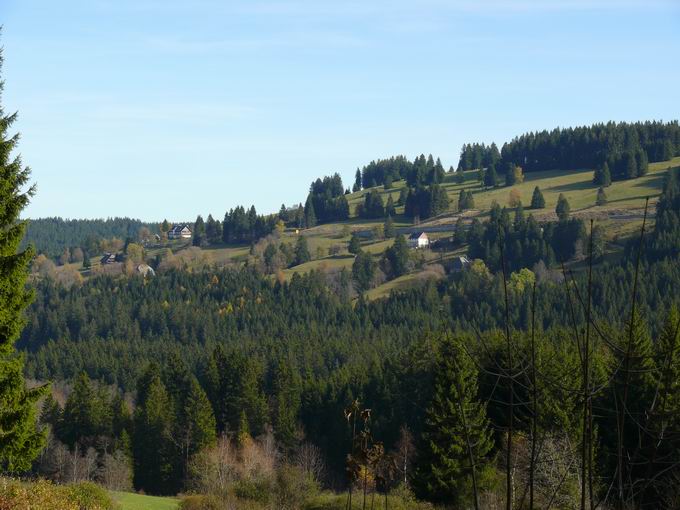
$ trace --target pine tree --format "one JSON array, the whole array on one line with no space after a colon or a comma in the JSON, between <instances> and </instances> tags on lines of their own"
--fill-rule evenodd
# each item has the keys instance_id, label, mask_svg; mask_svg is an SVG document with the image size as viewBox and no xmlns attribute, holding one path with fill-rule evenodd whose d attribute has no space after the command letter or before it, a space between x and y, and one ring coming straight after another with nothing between
<instances>
[{"instance_id":1,"label":"pine tree","mask_svg":"<svg viewBox=\"0 0 680 510\"><path fill-rule=\"evenodd\" d=\"M18 251L27 225L20 218L20 213L27 205L35 190L33 186L25 189L30 177L30 170L23 166L19 156L11 157L19 141L18 134L10 135L8 131L16 120L16 114L5 115L1 100L3 83L0 78L0 267L0 301L2 305L0 309L0 430L0 470L11 472L27 470L42 448L46 436L36 428L36 401L48 391L46 386L28 390L25 384L23 371L24 359L15 352L15 345L24 324L23 312L32 299L32 293L26 288L27 269L33 254L32 248ZM0 48L0 73L2 70L3 56Z\"/></svg>"},{"instance_id":2,"label":"pine tree","mask_svg":"<svg viewBox=\"0 0 680 510\"><path fill-rule=\"evenodd\" d=\"M394 237L396 232L395 231L394 223L391 216L389 215L388 215L385 221L384 226L384 236L388 239Z\"/></svg>"},{"instance_id":3,"label":"pine tree","mask_svg":"<svg viewBox=\"0 0 680 510\"><path fill-rule=\"evenodd\" d=\"M533 192L532 196L531 205L531 209L543 209L545 206L545 200L538 186L536 186Z\"/></svg>"},{"instance_id":4,"label":"pine tree","mask_svg":"<svg viewBox=\"0 0 680 510\"><path fill-rule=\"evenodd\" d=\"M597 193L596 204L598 206L602 206L606 204L608 200L605 191L603 187L602 186L598 189Z\"/></svg>"},{"instance_id":5,"label":"pine tree","mask_svg":"<svg viewBox=\"0 0 680 510\"><path fill-rule=\"evenodd\" d=\"M448 337L443 339L436 359L433 394L427 409L421 439L420 456L415 476L415 487L420 495L435 502L458 506L469 502L473 483L480 489L488 480L488 456L493 447L492 434L484 406L478 399L477 369L461 344L461 340Z\"/></svg>"},{"instance_id":6,"label":"pine tree","mask_svg":"<svg viewBox=\"0 0 680 510\"><path fill-rule=\"evenodd\" d=\"M555 211L560 221L565 221L569 218L570 212L570 205L568 201L564 195L560 193L557 203Z\"/></svg>"}]
</instances>

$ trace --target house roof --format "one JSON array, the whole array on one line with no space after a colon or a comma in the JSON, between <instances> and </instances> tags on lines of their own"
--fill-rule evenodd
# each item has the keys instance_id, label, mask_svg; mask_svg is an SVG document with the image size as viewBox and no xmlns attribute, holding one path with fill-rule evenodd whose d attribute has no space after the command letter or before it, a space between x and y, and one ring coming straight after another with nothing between
<instances>
[{"instance_id":1,"label":"house roof","mask_svg":"<svg viewBox=\"0 0 680 510\"><path fill-rule=\"evenodd\" d=\"M453 259L453 265L454 269L461 269L465 267L470 264L470 262L468 258L464 256L458 256Z\"/></svg>"},{"instance_id":2,"label":"house roof","mask_svg":"<svg viewBox=\"0 0 680 510\"><path fill-rule=\"evenodd\" d=\"M186 224L182 224L180 225L176 225L171 228L169 232L177 233L181 232L186 229L190 231L192 230Z\"/></svg>"},{"instance_id":3,"label":"house roof","mask_svg":"<svg viewBox=\"0 0 680 510\"><path fill-rule=\"evenodd\" d=\"M426 233L424 232L413 232L409 237L410 240L415 240L419 239L423 237L426 238L428 237Z\"/></svg>"}]
</instances>

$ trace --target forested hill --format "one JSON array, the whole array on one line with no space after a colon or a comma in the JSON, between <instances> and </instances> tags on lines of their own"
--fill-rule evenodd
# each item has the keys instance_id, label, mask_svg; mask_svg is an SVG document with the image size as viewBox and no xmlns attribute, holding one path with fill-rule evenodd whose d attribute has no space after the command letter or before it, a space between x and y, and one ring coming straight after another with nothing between
<instances>
[{"instance_id":1,"label":"forested hill","mask_svg":"<svg viewBox=\"0 0 680 510\"><path fill-rule=\"evenodd\" d=\"M100 240L116 238L123 240L128 239L136 239L143 226L157 233L159 227L158 223L146 223L136 219L124 217L119 217L104 219L65 219L58 217L49 217L29 220L22 246L33 245L38 253L43 253L52 258L60 257L66 248L81 247L85 250L89 245L96 246ZM98 253L98 247L91 249L92 254Z\"/></svg>"}]
</instances>

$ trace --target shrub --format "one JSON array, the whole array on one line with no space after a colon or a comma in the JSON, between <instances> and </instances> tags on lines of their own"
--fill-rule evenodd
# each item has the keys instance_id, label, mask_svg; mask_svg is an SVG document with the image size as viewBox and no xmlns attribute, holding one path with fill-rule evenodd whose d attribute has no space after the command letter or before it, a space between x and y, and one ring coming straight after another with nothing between
<instances>
[{"instance_id":1,"label":"shrub","mask_svg":"<svg viewBox=\"0 0 680 510\"><path fill-rule=\"evenodd\" d=\"M117 510L117 506L106 491L94 483L86 482L64 486L58 486L46 480L41 480L31 483L23 483L15 479L0 478L0 510L20 510L24 509L39 510Z\"/></svg>"},{"instance_id":2,"label":"shrub","mask_svg":"<svg viewBox=\"0 0 680 510\"><path fill-rule=\"evenodd\" d=\"M304 472L302 468L296 466L284 465L277 471L276 490L276 508L283 510L294 510L299 508L311 498L317 494L318 490L318 486L312 477Z\"/></svg>"},{"instance_id":3,"label":"shrub","mask_svg":"<svg viewBox=\"0 0 680 510\"><path fill-rule=\"evenodd\" d=\"M215 496L197 495L190 495L184 497L180 503L179 510L222 510L219 500Z\"/></svg>"}]
</instances>

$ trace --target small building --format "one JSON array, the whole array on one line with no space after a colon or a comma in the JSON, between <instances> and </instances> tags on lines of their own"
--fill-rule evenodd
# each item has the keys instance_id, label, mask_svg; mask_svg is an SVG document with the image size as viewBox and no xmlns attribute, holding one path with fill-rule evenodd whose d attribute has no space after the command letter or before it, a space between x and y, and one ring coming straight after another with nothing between
<instances>
[{"instance_id":1,"label":"small building","mask_svg":"<svg viewBox=\"0 0 680 510\"><path fill-rule=\"evenodd\" d=\"M106 252L102 257L100 260L100 265L112 264L116 262L116 256L114 253Z\"/></svg>"},{"instance_id":2,"label":"small building","mask_svg":"<svg viewBox=\"0 0 680 510\"><path fill-rule=\"evenodd\" d=\"M410 235L408 239L408 244L410 248L418 249L428 247L430 243L428 235L424 232L415 232Z\"/></svg>"},{"instance_id":3,"label":"small building","mask_svg":"<svg viewBox=\"0 0 680 510\"><path fill-rule=\"evenodd\" d=\"M452 264L452 270L455 272L459 272L467 269L470 264L470 262L468 258L464 256L458 256L453 259Z\"/></svg>"},{"instance_id":4,"label":"small building","mask_svg":"<svg viewBox=\"0 0 680 510\"><path fill-rule=\"evenodd\" d=\"M192 233L190 229L185 223L181 225L177 225L172 227L172 229L167 232L167 236L169 240L178 239L189 239L192 237Z\"/></svg>"}]
</instances>

